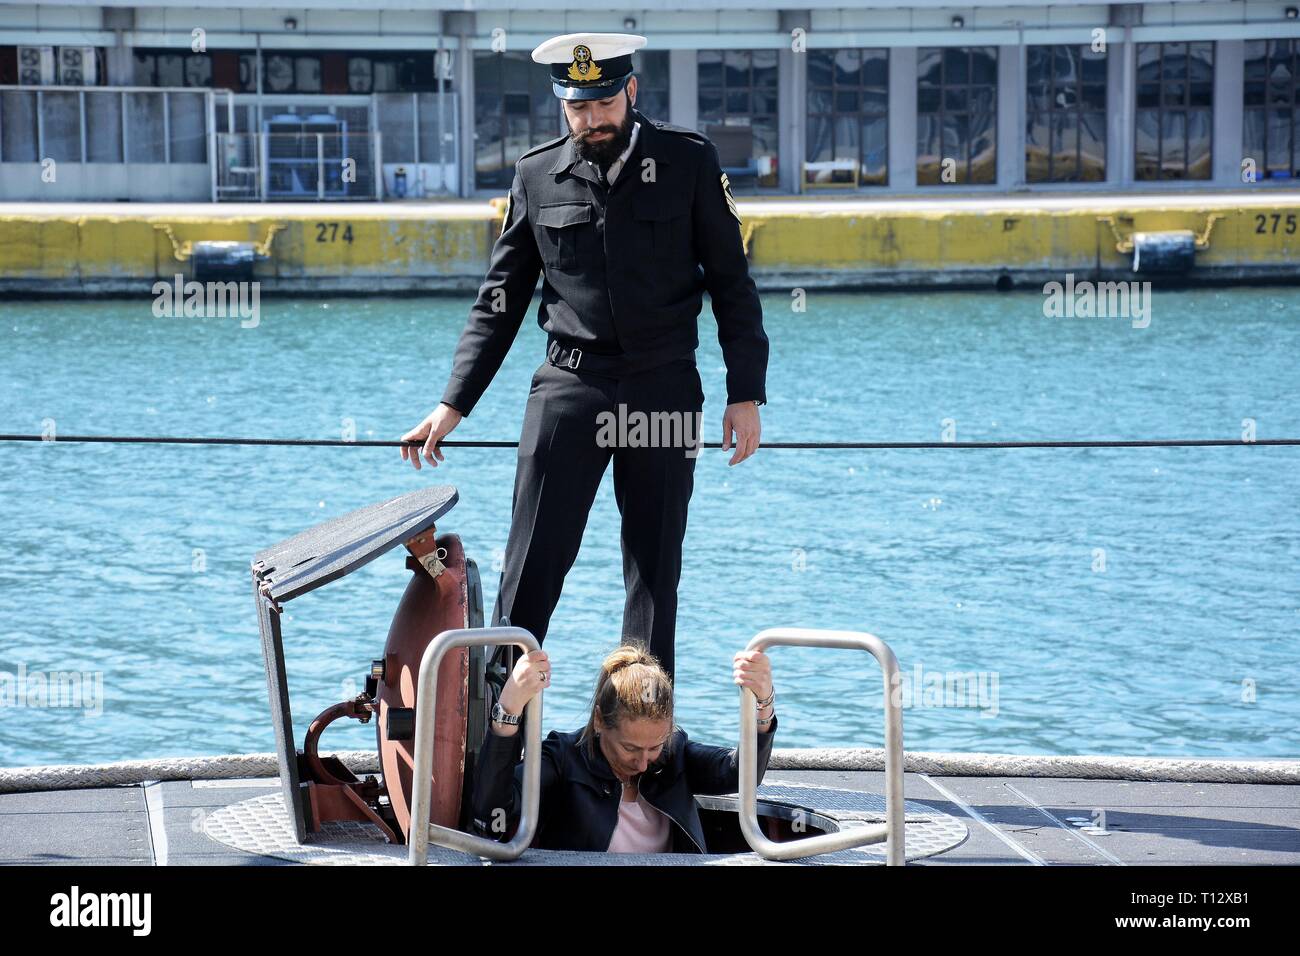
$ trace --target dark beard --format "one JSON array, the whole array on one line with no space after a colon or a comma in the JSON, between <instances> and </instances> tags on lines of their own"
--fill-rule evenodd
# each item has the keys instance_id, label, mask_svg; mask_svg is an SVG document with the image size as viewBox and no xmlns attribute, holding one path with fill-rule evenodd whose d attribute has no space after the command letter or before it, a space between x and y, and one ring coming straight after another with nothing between
<instances>
[{"instance_id":1,"label":"dark beard","mask_svg":"<svg viewBox=\"0 0 1300 956\"><path fill-rule=\"evenodd\" d=\"M630 106L626 111L622 127L618 130L609 125L586 129L580 137L571 133L578 155L583 159L595 163L605 170L629 146L634 120ZM601 141L589 141L588 133L602 131L615 133L609 139Z\"/></svg>"}]
</instances>

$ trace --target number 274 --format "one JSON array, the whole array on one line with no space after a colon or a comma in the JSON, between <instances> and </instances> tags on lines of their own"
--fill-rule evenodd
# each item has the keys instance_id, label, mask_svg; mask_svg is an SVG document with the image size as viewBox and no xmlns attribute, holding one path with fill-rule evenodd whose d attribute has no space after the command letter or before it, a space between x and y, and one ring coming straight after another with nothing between
<instances>
[{"instance_id":1,"label":"number 274","mask_svg":"<svg viewBox=\"0 0 1300 956\"><path fill-rule=\"evenodd\" d=\"M338 222L319 222L315 224L317 230L316 243L336 242L340 238L345 242L351 244L353 240L353 234L351 225L346 223L340 237Z\"/></svg>"}]
</instances>

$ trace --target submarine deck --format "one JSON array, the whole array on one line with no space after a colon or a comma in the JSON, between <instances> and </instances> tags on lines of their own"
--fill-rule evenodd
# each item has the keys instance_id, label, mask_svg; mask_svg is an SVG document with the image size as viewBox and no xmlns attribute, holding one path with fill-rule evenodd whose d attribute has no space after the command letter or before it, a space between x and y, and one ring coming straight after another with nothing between
<instances>
[{"instance_id":1,"label":"submarine deck","mask_svg":"<svg viewBox=\"0 0 1300 956\"><path fill-rule=\"evenodd\" d=\"M958 846L909 865L1283 865L1300 865L1300 786L1275 784L1157 782L1043 777L939 776L908 771L904 780L905 797L961 820L970 835ZM180 780L109 787L0 794L0 864L144 866L179 865L297 865L288 859L240 851L206 836L202 823L205 816L224 807L280 791L276 777L215 780ZM883 794L883 772L772 770L764 777L764 785L784 783Z\"/></svg>"}]
</instances>

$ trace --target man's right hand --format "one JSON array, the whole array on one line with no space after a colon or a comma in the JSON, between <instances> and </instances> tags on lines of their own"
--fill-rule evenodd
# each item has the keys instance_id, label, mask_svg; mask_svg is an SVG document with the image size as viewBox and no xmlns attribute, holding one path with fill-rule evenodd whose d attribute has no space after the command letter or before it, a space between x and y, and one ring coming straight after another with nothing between
<instances>
[{"instance_id":1,"label":"man's right hand","mask_svg":"<svg viewBox=\"0 0 1300 956\"><path fill-rule=\"evenodd\" d=\"M411 445L403 444L400 449L402 459L410 461L416 470L421 470L421 455L427 460L431 466L436 467L439 461L444 460L444 455L437 446L439 441L456 428L462 419L462 415L448 404L440 403L438 407L418 425L400 438L402 442L424 440L424 446L418 449Z\"/></svg>"}]
</instances>

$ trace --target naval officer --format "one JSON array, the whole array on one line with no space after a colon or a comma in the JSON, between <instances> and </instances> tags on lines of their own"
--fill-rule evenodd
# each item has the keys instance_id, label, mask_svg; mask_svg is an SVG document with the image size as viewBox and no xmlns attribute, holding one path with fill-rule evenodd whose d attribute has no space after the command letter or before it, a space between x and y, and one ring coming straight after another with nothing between
<instances>
[{"instance_id":1,"label":"naval officer","mask_svg":"<svg viewBox=\"0 0 1300 956\"><path fill-rule=\"evenodd\" d=\"M420 469L421 456L434 468L444 456L437 443L470 414L502 364L542 277L538 323L548 334L547 356L532 378L519 445L511 523L493 624L525 627L542 641L579 547L589 511L611 457L619 513L626 599L621 639L645 644L672 676L682 548L699 440L698 427L672 448L621 433L614 443L601 423L667 413L697 424L704 398L695 358L704 291L709 292L727 373L721 444L735 466L758 450L769 346L743 247L740 218L715 146L697 131L650 119L635 108L637 89L631 55L646 38L623 34L572 34L551 39L533 50L533 60L547 66L570 133L528 150L517 162L500 234L484 281L460 337L441 404L404 437L402 457Z\"/></svg>"}]
</instances>

